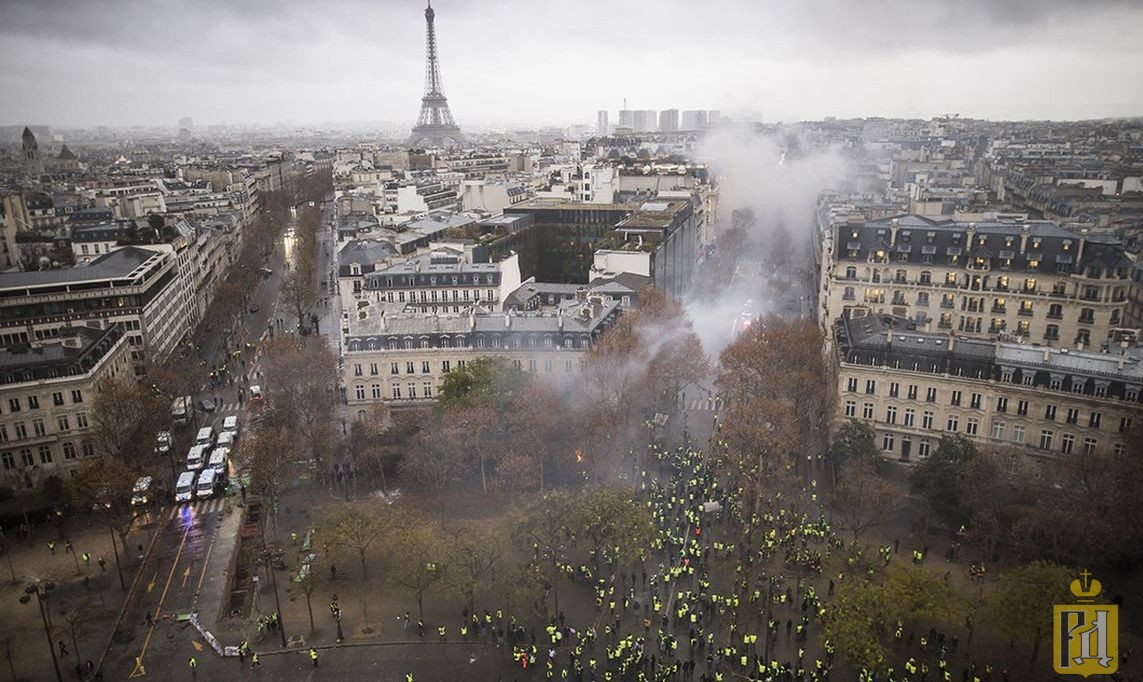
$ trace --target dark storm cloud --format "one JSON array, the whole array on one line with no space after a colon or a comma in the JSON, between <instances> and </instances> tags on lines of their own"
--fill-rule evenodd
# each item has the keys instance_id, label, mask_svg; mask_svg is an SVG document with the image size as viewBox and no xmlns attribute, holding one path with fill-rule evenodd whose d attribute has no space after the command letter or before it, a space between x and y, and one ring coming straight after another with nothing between
<instances>
[{"instance_id":1,"label":"dark storm cloud","mask_svg":"<svg viewBox=\"0 0 1143 682\"><path fill-rule=\"evenodd\" d=\"M461 123L498 122L570 123L590 120L596 108L618 109L625 96L634 108L712 108L788 119L828 115L928 115L952 111L995 117L1076 117L1143 113L1143 91L1128 84L1143 64L1143 3L1126 0L826 0L793 3L786 0L581 0L577 2L436 0L445 90ZM408 120L415 116L423 78L423 6L420 0L86 0L0 0L0 123L35 121L58 124L168 123L185 114L202 121Z\"/></svg>"}]
</instances>

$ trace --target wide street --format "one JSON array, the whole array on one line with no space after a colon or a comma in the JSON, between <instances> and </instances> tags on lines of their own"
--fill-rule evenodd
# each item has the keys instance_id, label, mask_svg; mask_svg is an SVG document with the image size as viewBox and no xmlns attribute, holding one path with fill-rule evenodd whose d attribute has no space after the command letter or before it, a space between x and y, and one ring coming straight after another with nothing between
<instances>
[{"instance_id":1,"label":"wide street","mask_svg":"<svg viewBox=\"0 0 1143 682\"><path fill-rule=\"evenodd\" d=\"M220 609L241 510L243 462L233 458L230 463L231 485L227 495L159 509L158 532L153 547L141 546L145 561L102 665L105 679L164 675L185 666L187 656L195 654L203 659L216 654L192 645L191 634L198 635L185 620L193 610L216 612ZM211 425L218 433L226 416L238 416L241 429L245 429L250 413L249 386L258 384L255 344L274 324L277 302L292 247L292 226L275 247L267 265L271 273L261 280L239 325L228 334L200 329L196 339L197 357L213 369L228 364L230 371L215 385L206 384L194 396L195 407L192 421L175 433L171 456L174 469L181 472L186 452L199 428ZM209 398L216 403L213 412L202 411L202 401Z\"/></svg>"}]
</instances>

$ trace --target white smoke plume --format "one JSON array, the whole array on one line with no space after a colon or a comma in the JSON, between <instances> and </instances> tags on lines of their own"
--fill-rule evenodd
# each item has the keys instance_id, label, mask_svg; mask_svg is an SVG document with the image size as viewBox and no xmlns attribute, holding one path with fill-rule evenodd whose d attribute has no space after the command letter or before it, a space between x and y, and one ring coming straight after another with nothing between
<instances>
[{"instance_id":1,"label":"white smoke plume","mask_svg":"<svg viewBox=\"0 0 1143 682\"><path fill-rule=\"evenodd\" d=\"M743 255L737 275L728 289L720 292L714 301L693 301L686 308L709 356L715 361L722 349L732 341L741 324L735 324L749 316L757 317L772 312L792 312L776 309L775 295L781 299L788 274L792 285L797 287L797 272L773 273L766 259L776 233L781 227L790 238L793 268L808 268L812 231L816 229L815 208L817 200L823 190L842 186L846 182L849 166L839 149L815 147L795 128L784 128L777 135L761 136L748 126L716 131L707 136L697 149L697 160L708 163L715 173L719 189L718 231L730 228L733 210L750 209L755 219L748 231L749 252Z\"/></svg>"}]
</instances>

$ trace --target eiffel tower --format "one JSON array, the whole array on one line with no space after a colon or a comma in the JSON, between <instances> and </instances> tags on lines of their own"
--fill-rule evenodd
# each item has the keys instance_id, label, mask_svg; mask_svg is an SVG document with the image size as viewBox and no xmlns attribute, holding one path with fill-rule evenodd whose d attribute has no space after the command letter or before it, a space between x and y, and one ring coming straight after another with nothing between
<instances>
[{"instance_id":1,"label":"eiffel tower","mask_svg":"<svg viewBox=\"0 0 1143 682\"><path fill-rule=\"evenodd\" d=\"M450 142L457 144L463 143L463 139L449 109L446 97L442 91L434 24L435 13L431 6L430 0L425 11L426 25L426 56L425 91L419 116L407 144L411 146L422 144L441 146L445 146Z\"/></svg>"}]
</instances>

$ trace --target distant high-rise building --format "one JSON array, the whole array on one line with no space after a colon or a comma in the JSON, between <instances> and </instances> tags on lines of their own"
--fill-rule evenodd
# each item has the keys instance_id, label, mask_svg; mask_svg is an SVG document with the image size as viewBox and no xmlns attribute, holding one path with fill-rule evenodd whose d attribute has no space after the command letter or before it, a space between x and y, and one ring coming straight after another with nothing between
<instances>
[{"instance_id":1,"label":"distant high-rise building","mask_svg":"<svg viewBox=\"0 0 1143 682\"><path fill-rule=\"evenodd\" d=\"M677 132L679 124L679 112L675 109L668 109L659 112L658 130L661 132Z\"/></svg>"},{"instance_id":2,"label":"distant high-rise building","mask_svg":"<svg viewBox=\"0 0 1143 682\"><path fill-rule=\"evenodd\" d=\"M26 127L23 132L22 137L23 159L25 172L30 176L34 177L38 177L44 173L44 167L38 149L38 144L35 136L30 129Z\"/></svg>"},{"instance_id":3,"label":"distant high-rise building","mask_svg":"<svg viewBox=\"0 0 1143 682\"><path fill-rule=\"evenodd\" d=\"M710 110L707 114L707 121L708 125L713 126L718 124L722 122L722 118L719 110Z\"/></svg>"},{"instance_id":4,"label":"distant high-rise building","mask_svg":"<svg viewBox=\"0 0 1143 682\"><path fill-rule=\"evenodd\" d=\"M597 114L597 134L601 136L607 136L609 133L609 112L606 110L599 110Z\"/></svg>"},{"instance_id":5,"label":"distant high-rise building","mask_svg":"<svg viewBox=\"0 0 1143 682\"><path fill-rule=\"evenodd\" d=\"M626 109L619 110L619 126L625 128L634 129L635 113L634 111Z\"/></svg>"},{"instance_id":6,"label":"distant high-rise building","mask_svg":"<svg viewBox=\"0 0 1143 682\"><path fill-rule=\"evenodd\" d=\"M681 130L692 131L701 130L707 128L707 112L704 110L687 110L682 112Z\"/></svg>"},{"instance_id":7,"label":"distant high-rise building","mask_svg":"<svg viewBox=\"0 0 1143 682\"><path fill-rule=\"evenodd\" d=\"M633 127L636 132L654 132L657 126L657 112L654 110L637 110L633 112Z\"/></svg>"},{"instance_id":8,"label":"distant high-rise building","mask_svg":"<svg viewBox=\"0 0 1143 682\"><path fill-rule=\"evenodd\" d=\"M190 133L193 133L193 119L190 117L184 117L179 119L178 124L179 131L186 130Z\"/></svg>"}]
</instances>

